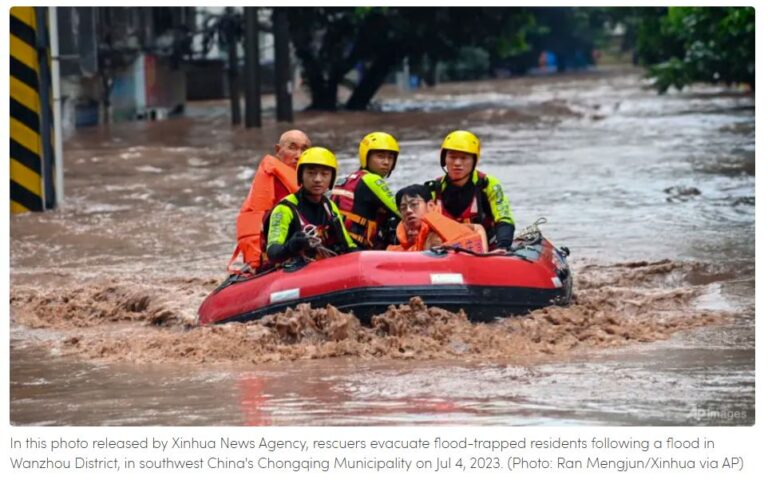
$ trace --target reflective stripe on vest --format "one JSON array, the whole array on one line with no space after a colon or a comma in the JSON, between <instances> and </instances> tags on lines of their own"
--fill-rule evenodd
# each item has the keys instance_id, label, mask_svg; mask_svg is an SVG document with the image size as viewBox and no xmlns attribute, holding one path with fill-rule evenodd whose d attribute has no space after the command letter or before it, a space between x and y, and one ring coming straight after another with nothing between
<instances>
[{"instance_id":1,"label":"reflective stripe on vest","mask_svg":"<svg viewBox=\"0 0 768 484\"><path fill-rule=\"evenodd\" d=\"M331 192L331 198L336 204L340 211L345 212L351 212L354 206L355 192L358 184L362 181L365 171L359 170L345 177L344 181L336 185Z\"/></svg>"},{"instance_id":2,"label":"reflective stripe on vest","mask_svg":"<svg viewBox=\"0 0 768 484\"><path fill-rule=\"evenodd\" d=\"M352 212L355 202L355 195L357 187L367 172L363 170L359 170L351 174L341 183L332 189L331 194L331 198L338 207L344 218L344 224L351 238L356 242L368 247L372 246L378 227L377 222L367 219ZM360 230L356 230L355 225L359 226ZM362 232L365 235L359 235L358 232Z\"/></svg>"}]
</instances>

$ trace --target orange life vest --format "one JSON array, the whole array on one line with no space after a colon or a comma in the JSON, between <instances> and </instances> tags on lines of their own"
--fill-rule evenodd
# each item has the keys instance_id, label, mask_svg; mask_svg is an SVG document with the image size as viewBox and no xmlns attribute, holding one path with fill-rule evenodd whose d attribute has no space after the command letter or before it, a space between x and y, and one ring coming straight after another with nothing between
<instances>
[{"instance_id":1,"label":"orange life vest","mask_svg":"<svg viewBox=\"0 0 768 484\"><path fill-rule=\"evenodd\" d=\"M287 193L295 193L298 189L296 169L288 165L271 155L265 155L261 160L255 173L249 193L241 207L236 223L237 245L228 265L229 272L237 272L232 268L232 264L242 252L244 262L254 268L258 268L262 261L262 240L263 220L266 213L274 207L280 200L275 192L275 182L280 183L285 188Z\"/></svg>"},{"instance_id":2,"label":"orange life vest","mask_svg":"<svg viewBox=\"0 0 768 484\"><path fill-rule=\"evenodd\" d=\"M441 245L459 247L482 253L487 252L488 248L485 234L482 228L459 223L436 211L430 211L423 217L421 227L414 243L409 245L403 221L399 223L396 229L396 233L400 246L389 246L388 250L420 251L425 250L425 245L430 234L435 233L443 241Z\"/></svg>"}]
</instances>

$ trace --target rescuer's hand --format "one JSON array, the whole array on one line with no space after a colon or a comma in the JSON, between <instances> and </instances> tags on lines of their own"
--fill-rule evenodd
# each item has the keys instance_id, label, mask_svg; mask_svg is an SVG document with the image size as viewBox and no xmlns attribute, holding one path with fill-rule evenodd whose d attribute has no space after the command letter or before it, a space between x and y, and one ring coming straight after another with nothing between
<instances>
[{"instance_id":1,"label":"rescuer's hand","mask_svg":"<svg viewBox=\"0 0 768 484\"><path fill-rule=\"evenodd\" d=\"M303 251L310 248L310 240L307 236L303 231L298 231L286 242L285 247L286 251L292 256L299 255Z\"/></svg>"}]
</instances>

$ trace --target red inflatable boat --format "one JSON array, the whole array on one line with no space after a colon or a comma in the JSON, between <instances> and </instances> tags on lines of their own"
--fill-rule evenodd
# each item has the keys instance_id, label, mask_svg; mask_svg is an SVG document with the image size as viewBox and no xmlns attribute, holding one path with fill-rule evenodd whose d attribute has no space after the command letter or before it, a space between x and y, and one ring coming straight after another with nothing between
<instances>
[{"instance_id":1,"label":"red inflatable boat","mask_svg":"<svg viewBox=\"0 0 768 484\"><path fill-rule=\"evenodd\" d=\"M413 252L361 251L322 260L292 265L254 276L232 276L206 298L198 312L199 323L204 325L220 323L248 321L304 303L310 303L313 308L330 304L343 311L352 311L363 322L369 321L371 316L385 311L388 306L407 303L413 296L418 296L428 305L455 311L463 309L472 321L488 321L494 318L523 313L553 304L564 305L570 302L572 281L566 258L569 250L555 248L548 240L541 238L534 243L525 245L505 254L473 254L452 248Z\"/></svg>"}]
</instances>

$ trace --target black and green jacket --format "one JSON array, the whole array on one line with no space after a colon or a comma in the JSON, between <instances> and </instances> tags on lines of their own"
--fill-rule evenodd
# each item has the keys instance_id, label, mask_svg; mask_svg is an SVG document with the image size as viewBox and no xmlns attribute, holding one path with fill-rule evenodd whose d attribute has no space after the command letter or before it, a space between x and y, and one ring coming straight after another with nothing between
<instances>
[{"instance_id":1,"label":"black and green jacket","mask_svg":"<svg viewBox=\"0 0 768 484\"><path fill-rule=\"evenodd\" d=\"M300 190L283 198L273 209L265 226L266 251L268 259L272 262L281 262L291 257L285 247L287 241L298 231L311 224L317 227L323 246L338 253L349 252L357 247L345 229L338 208L333 202L324 196L320 203L315 203L304 196L303 188ZM315 255L308 252L310 257Z\"/></svg>"}]
</instances>

